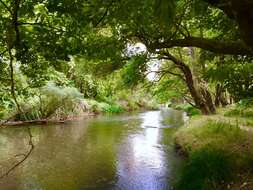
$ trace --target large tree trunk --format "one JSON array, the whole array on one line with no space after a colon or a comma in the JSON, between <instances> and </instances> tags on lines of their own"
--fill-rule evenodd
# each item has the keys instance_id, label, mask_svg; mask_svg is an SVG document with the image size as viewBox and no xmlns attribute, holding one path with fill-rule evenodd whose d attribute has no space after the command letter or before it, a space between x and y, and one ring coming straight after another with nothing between
<instances>
[{"instance_id":1,"label":"large tree trunk","mask_svg":"<svg viewBox=\"0 0 253 190\"><path fill-rule=\"evenodd\" d=\"M215 104L216 106L220 106L221 105L222 107L226 107L224 106L228 105L227 97L226 96L226 92L224 88L221 84L218 83L216 86L215 100Z\"/></svg>"},{"instance_id":2,"label":"large tree trunk","mask_svg":"<svg viewBox=\"0 0 253 190\"><path fill-rule=\"evenodd\" d=\"M196 106L202 113L206 115L213 114L216 112L215 107L213 103L211 95L208 90L203 88L204 87L198 87L198 84L194 81L192 72L188 65L186 65L183 61L176 58L167 52L163 54L165 55L167 59L171 60L182 72L184 74L185 82L188 88L194 102Z\"/></svg>"},{"instance_id":3,"label":"large tree trunk","mask_svg":"<svg viewBox=\"0 0 253 190\"><path fill-rule=\"evenodd\" d=\"M195 82L194 82L192 73L190 69L187 65L183 64L185 65L181 65L180 68L184 74L186 80L185 81L187 86L194 101L196 105L201 111L202 113L206 115L215 113L215 107L213 103L211 95L207 89L202 88L198 88Z\"/></svg>"}]
</instances>

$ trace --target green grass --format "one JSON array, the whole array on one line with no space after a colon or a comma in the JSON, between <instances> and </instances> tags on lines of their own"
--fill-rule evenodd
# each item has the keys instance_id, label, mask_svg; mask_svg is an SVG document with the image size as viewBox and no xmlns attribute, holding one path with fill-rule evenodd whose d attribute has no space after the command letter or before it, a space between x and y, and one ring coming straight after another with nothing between
<instances>
[{"instance_id":1,"label":"green grass","mask_svg":"<svg viewBox=\"0 0 253 190\"><path fill-rule=\"evenodd\" d=\"M172 107L176 109L186 111L189 116L200 115L201 113L198 109L189 104L180 104L173 106L172 104Z\"/></svg>"},{"instance_id":2,"label":"green grass","mask_svg":"<svg viewBox=\"0 0 253 190\"><path fill-rule=\"evenodd\" d=\"M177 185L177 190L218 190L224 183L232 179L231 170L233 166L231 158L229 155L220 150L217 150L209 147L205 147L192 153L191 154L186 165L184 167L181 176L180 180Z\"/></svg>"},{"instance_id":3,"label":"green grass","mask_svg":"<svg viewBox=\"0 0 253 190\"><path fill-rule=\"evenodd\" d=\"M233 117L240 117L249 118L253 118L253 108L252 108L236 107L228 111L224 114L224 116Z\"/></svg>"},{"instance_id":4,"label":"green grass","mask_svg":"<svg viewBox=\"0 0 253 190\"><path fill-rule=\"evenodd\" d=\"M120 113L124 112L124 110L121 106L115 105L107 105L107 106L103 108L103 111L106 113Z\"/></svg>"},{"instance_id":5,"label":"green grass","mask_svg":"<svg viewBox=\"0 0 253 190\"><path fill-rule=\"evenodd\" d=\"M248 131L241 128L241 125L245 125L244 120L236 120L232 118L227 118L222 115L215 115L213 116L195 116L189 121L188 126L178 130L175 135L175 143L181 147L182 151L187 153L188 157L186 164L183 170L182 175L177 185L179 190L192 190L196 189L201 190L210 190L223 189L232 180L238 181L241 183L239 178L236 176L240 173L253 172L253 131Z\"/></svg>"}]
</instances>

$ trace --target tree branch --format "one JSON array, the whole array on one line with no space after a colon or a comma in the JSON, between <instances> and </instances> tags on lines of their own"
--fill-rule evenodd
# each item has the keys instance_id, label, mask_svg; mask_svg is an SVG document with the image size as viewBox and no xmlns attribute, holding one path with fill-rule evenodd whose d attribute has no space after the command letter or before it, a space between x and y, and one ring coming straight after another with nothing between
<instances>
[{"instance_id":1,"label":"tree branch","mask_svg":"<svg viewBox=\"0 0 253 190\"><path fill-rule=\"evenodd\" d=\"M0 176L0 179L2 179L7 176L16 168L20 165L29 157L32 152L34 148L34 145L32 139L33 135L32 137L31 129L28 127L27 126L29 138L28 144L30 147L29 151L25 154L22 154L24 157L18 162L14 165L6 172Z\"/></svg>"},{"instance_id":2,"label":"tree branch","mask_svg":"<svg viewBox=\"0 0 253 190\"><path fill-rule=\"evenodd\" d=\"M253 55L253 50L242 42L241 41L235 42L230 42L220 41L212 39L208 39L199 37L187 37L183 39L169 40L162 42L156 42L148 44L146 44L150 49L154 50L159 49L163 49L177 47L196 47L216 53L222 54L241 55Z\"/></svg>"}]
</instances>

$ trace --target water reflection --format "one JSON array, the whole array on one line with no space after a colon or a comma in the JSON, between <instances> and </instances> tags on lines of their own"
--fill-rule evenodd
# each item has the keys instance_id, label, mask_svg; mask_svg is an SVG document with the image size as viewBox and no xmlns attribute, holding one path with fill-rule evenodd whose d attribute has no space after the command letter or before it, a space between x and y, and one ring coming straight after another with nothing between
<instances>
[{"instance_id":1,"label":"water reflection","mask_svg":"<svg viewBox=\"0 0 253 190\"><path fill-rule=\"evenodd\" d=\"M141 114L140 117L142 121L141 127L144 128L141 133L131 136L127 139L127 143L123 143L119 156L118 171L119 179L117 183L117 188L120 189L152 190L162 190L169 189L170 185L168 182L168 176L171 168L168 168L168 162L173 162L173 159L177 159L175 154L170 160L167 159L166 150L169 147L165 147L161 142L161 139L164 131L160 129L171 127L163 124L163 120L170 115L181 115L181 119L183 119L182 112L171 112L171 110L165 110L161 111L152 111Z\"/></svg>"},{"instance_id":2,"label":"water reflection","mask_svg":"<svg viewBox=\"0 0 253 190\"><path fill-rule=\"evenodd\" d=\"M65 125L37 126L31 127L32 131L35 148L32 154L24 164L16 169L12 174L0 181L0 190L32 190L36 189L41 190L86 190L90 189L103 190L111 189L124 190L161 190L170 189L172 174L180 159L174 153L171 146L166 142L171 142L170 134L171 134L170 126L164 124L163 122L167 117L174 118L180 123L184 118L181 112L174 112L170 110L164 110L162 111L153 111L135 115L107 116L102 116L95 118L87 119L80 122L73 122ZM26 128L8 128L6 129L0 129L0 172L6 171L18 158L14 155L24 152L28 149Z\"/></svg>"}]
</instances>

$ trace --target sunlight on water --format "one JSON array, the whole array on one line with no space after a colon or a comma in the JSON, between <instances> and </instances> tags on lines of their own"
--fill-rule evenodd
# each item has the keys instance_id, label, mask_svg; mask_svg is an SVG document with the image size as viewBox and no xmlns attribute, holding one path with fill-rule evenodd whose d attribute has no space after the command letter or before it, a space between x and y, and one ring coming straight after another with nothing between
<instances>
[{"instance_id":1,"label":"sunlight on water","mask_svg":"<svg viewBox=\"0 0 253 190\"><path fill-rule=\"evenodd\" d=\"M170 110L163 110L161 111L151 111L133 115L103 116L83 120L62 125L40 126L31 126L35 148L31 155L25 162L6 178L0 180L0 189L3 190L92 190L168 190L172 185L172 180L174 177L181 160L174 152L172 146L165 142L171 142L171 137L173 130L170 129L176 123L181 123L184 117L182 112ZM15 155L25 152L28 147L26 128L12 128L0 129L0 172L7 170L18 159ZM166 126L163 122L166 119L172 123Z\"/></svg>"},{"instance_id":2,"label":"sunlight on water","mask_svg":"<svg viewBox=\"0 0 253 190\"><path fill-rule=\"evenodd\" d=\"M147 112L143 114L141 114L141 119L142 117L143 121L141 125L143 127L154 127L156 128L161 127L162 123L161 125L161 116L160 112L162 111L149 111L151 112Z\"/></svg>"}]
</instances>

